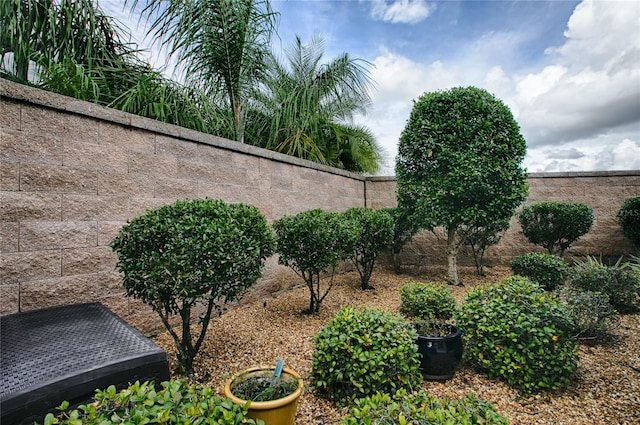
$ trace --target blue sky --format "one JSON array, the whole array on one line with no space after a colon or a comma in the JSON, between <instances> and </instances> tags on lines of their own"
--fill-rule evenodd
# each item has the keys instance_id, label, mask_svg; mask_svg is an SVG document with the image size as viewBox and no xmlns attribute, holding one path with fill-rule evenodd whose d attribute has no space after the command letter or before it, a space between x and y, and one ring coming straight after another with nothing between
<instances>
[{"instance_id":1,"label":"blue sky","mask_svg":"<svg viewBox=\"0 0 640 425\"><path fill-rule=\"evenodd\" d=\"M276 53L292 44L296 35L307 43L315 33L324 39L326 62L343 53L369 62L375 89L372 93L373 106L366 116L358 116L355 122L369 127L384 150L386 163L379 175L392 175L399 136L409 116L414 100L426 92L471 85L484 88L506 103L511 109L527 142L528 150L524 165L531 172L558 171L640 170L640 1L443 1L411 0L271 0L272 8L280 13L278 29L279 38L271 46ZM145 30L137 25L137 18L123 9L121 0L100 0L99 4L106 12L128 26L141 46L148 47L149 41L144 39ZM150 48L149 59L159 68L168 61L156 48Z\"/></svg>"}]
</instances>

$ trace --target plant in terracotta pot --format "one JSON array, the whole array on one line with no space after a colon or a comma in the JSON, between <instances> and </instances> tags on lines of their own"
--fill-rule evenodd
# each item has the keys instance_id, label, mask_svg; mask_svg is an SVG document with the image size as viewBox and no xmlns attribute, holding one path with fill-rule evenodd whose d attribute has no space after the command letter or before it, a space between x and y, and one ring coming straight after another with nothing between
<instances>
[{"instance_id":1,"label":"plant in terracotta pot","mask_svg":"<svg viewBox=\"0 0 640 425\"><path fill-rule=\"evenodd\" d=\"M283 362L279 360L276 366L258 366L245 369L237 373L227 380L224 387L224 394L236 404L248 405L248 417L256 420L258 424L271 425L294 425L298 400L303 391L303 381L299 374L292 370L283 366Z\"/></svg>"},{"instance_id":2,"label":"plant in terracotta pot","mask_svg":"<svg viewBox=\"0 0 640 425\"><path fill-rule=\"evenodd\" d=\"M452 378L462 358L463 351L462 340L462 331L450 321L456 308L456 301L447 286L428 282L408 282L400 288L402 311L411 319L418 334L416 342L421 356L420 367L424 377L431 380L446 380Z\"/></svg>"}]
</instances>

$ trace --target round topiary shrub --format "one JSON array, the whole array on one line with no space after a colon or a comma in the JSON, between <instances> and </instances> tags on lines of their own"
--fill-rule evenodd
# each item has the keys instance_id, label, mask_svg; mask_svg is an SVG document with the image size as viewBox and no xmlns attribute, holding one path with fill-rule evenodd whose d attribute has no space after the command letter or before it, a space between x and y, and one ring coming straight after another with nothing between
<instances>
[{"instance_id":1,"label":"round topiary shrub","mask_svg":"<svg viewBox=\"0 0 640 425\"><path fill-rule=\"evenodd\" d=\"M546 292L526 277L514 276L492 285L478 287L469 291L455 316L456 323L464 330L465 346L465 353L467 360L491 377L498 377L525 394L543 390L554 390L568 385L571 377L577 369L576 341L571 337L572 324L569 309L554 295Z\"/></svg>"},{"instance_id":2,"label":"round topiary shrub","mask_svg":"<svg viewBox=\"0 0 640 425\"><path fill-rule=\"evenodd\" d=\"M607 295L599 292L588 291L577 288L570 285L566 285L556 291L557 295L567 304L571 312L571 318L574 325L573 334L578 339L599 342L605 341L611 339L613 331L619 324L619 316L613 307L611 306Z\"/></svg>"},{"instance_id":3,"label":"round topiary shrub","mask_svg":"<svg viewBox=\"0 0 640 425\"><path fill-rule=\"evenodd\" d=\"M228 204L224 200L204 199L178 200L172 204L149 210L126 223L110 244L117 257L116 270L122 272L125 295L134 297L149 305L160 317L162 322L173 338L177 349L178 370L188 375L193 369L193 362L203 342L210 319L214 311L221 313L226 303L235 303L262 275L265 260L272 254L275 242L274 235L263 214L255 207L243 204ZM172 325L173 317L179 317L182 323L181 331L175 332Z\"/></svg>"},{"instance_id":4,"label":"round topiary shrub","mask_svg":"<svg viewBox=\"0 0 640 425\"><path fill-rule=\"evenodd\" d=\"M455 299L448 288L443 285L439 285L432 282L409 282L400 287L401 307L404 313L410 317L426 321L441 320L446 320L451 318L456 308L456 303Z\"/></svg>"},{"instance_id":5,"label":"round topiary shrub","mask_svg":"<svg viewBox=\"0 0 640 425\"><path fill-rule=\"evenodd\" d=\"M219 397L214 390L205 386L187 384L178 380L162 382L163 389L157 392L152 384L137 382L119 392L114 385L104 390L97 390L93 403L78 406L75 410L67 410L70 404L65 401L58 409L62 412L55 416L51 413L45 417L44 424L78 425L94 425L164 423L180 424L193 423L194 418L206 418L208 423L227 425L256 424L255 420L247 418L247 405L235 405L231 400Z\"/></svg>"},{"instance_id":6,"label":"round topiary shrub","mask_svg":"<svg viewBox=\"0 0 640 425\"><path fill-rule=\"evenodd\" d=\"M610 304L620 313L631 313L640 310L640 275L619 262L612 266L608 266L592 257L588 257L585 261L577 263L571 270L570 279L573 285L584 290L604 293L608 296Z\"/></svg>"},{"instance_id":7,"label":"round topiary shrub","mask_svg":"<svg viewBox=\"0 0 640 425\"><path fill-rule=\"evenodd\" d=\"M540 285L546 290L551 291L562 285L566 280L569 274L569 266L565 263L563 259L555 255L544 253L533 252L523 254L511 259L510 266L514 274L520 275L529 278Z\"/></svg>"},{"instance_id":8,"label":"round topiary shrub","mask_svg":"<svg viewBox=\"0 0 640 425\"><path fill-rule=\"evenodd\" d=\"M461 399L442 399L427 395L424 391L416 391L409 394L404 390L399 390L392 396L385 393L377 393L369 397L355 400L354 404L342 419L339 425L354 425L367 424L386 425L409 424L447 424L470 425L474 424L497 425L508 425L508 419L496 412L495 408L492 403L476 398L472 393Z\"/></svg>"},{"instance_id":9,"label":"round topiary shrub","mask_svg":"<svg viewBox=\"0 0 640 425\"><path fill-rule=\"evenodd\" d=\"M631 241L636 247L640 247L640 197L627 198L617 214L618 222L622 230L623 235Z\"/></svg>"},{"instance_id":10,"label":"round topiary shrub","mask_svg":"<svg viewBox=\"0 0 640 425\"><path fill-rule=\"evenodd\" d=\"M332 398L344 403L352 399L365 397L379 392L393 392L401 388L413 388L422 381L418 369L420 362L415 342L417 335L413 327L402 317L379 309L342 307L314 339L315 349L312 362L312 380L316 387Z\"/></svg>"}]
</instances>

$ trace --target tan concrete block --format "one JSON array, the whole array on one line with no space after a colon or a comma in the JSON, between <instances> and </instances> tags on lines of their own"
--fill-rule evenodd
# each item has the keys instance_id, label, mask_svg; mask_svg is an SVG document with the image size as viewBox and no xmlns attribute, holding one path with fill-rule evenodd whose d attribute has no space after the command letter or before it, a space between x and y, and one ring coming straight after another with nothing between
<instances>
[{"instance_id":1,"label":"tan concrete block","mask_svg":"<svg viewBox=\"0 0 640 425\"><path fill-rule=\"evenodd\" d=\"M116 146L109 146L99 145L95 143L88 143L68 140L64 142L63 155L64 166L77 167L111 172L128 173L128 155L125 150Z\"/></svg>"},{"instance_id":2,"label":"tan concrete block","mask_svg":"<svg viewBox=\"0 0 640 425\"><path fill-rule=\"evenodd\" d=\"M117 255L108 247L104 246L94 247L79 249L64 249L62 252L62 276L66 276L112 271L117 260Z\"/></svg>"},{"instance_id":3,"label":"tan concrete block","mask_svg":"<svg viewBox=\"0 0 640 425\"><path fill-rule=\"evenodd\" d=\"M44 163L61 165L62 161L63 145L62 140L46 134L35 134L24 131L20 131L8 129L4 129L0 138L0 158L8 160L17 160L24 162Z\"/></svg>"},{"instance_id":4,"label":"tan concrete block","mask_svg":"<svg viewBox=\"0 0 640 425\"><path fill-rule=\"evenodd\" d=\"M197 150L197 156L201 161L214 164L231 164L232 158L232 151L220 149L216 147L206 144L201 144L196 144Z\"/></svg>"},{"instance_id":5,"label":"tan concrete block","mask_svg":"<svg viewBox=\"0 0 640 425\"><path fill-rule=\"evenodd\" d=\"M2 221L0 224L0 252L18 252L19 230L19 222L16 221L12 222L6 221Z\"/></svg>"},{"instance_id":6,"label":"tan concrete block","mask_svg":"<svg viewBox=\"0 0 640 425\"><path fill-rule=\"evenodd\" d=\"M139 197L134 197L136 198L131 198L129 214L131 218L141 215L145 214L148 209L155 209L175 202L175 199L171 198L161 198Z\"/></svg>"},{"instance_id":7,"label":"tan concrete block","mask_svg":"<svg viewBox=\"0 0 640 425\"><path fill-rule=\"evenodd\" d=\"M99 130L98 132L100 120L82 115L74 114L67 114L68 120L67 124L69 128L68 137L64 138L66 142L73 141L71 142L90 143L95 144L99 142L98 138Z\"/></svg>"},{"instance_id":8,"label":"tan concrete block","mask_svg":"<svg viewBox=\"0 0 640 425\"><path fill-rule=\"evenodd\" d=\"M3 132L8 129L20 130L20 120L21 102L14 101L10 99L3 96L4 97L0 97L0 138L3 138L4 136Z\"/></svg>"},{"instance_id":9,"label":"tan concrete block","mask_svg":"<svg viewBox=\"0 0 640 425\"><path fill-rule=\"evenodd\" d=\"M7 221L30 220L60 220L62 213L62 195L56 194L39 193L11 192L4 191L0 193L1 198L0 207L0 220Z\"/></svg>"},{"instance_id":10,"label":"tan concrete block","mask_svg":"<svg viewBox=\"0 0 640 425\"><path fill-rule=\"evenodd\" d=\"M167 178L159 177L155 179L155 184L154 195L159 198L171 198L175 199L198 198L198 185L195 181L172 178Z\"/></svg>"},{"instance_id":11,"label":"tan concrete block","mask_svg":"<svg viewBox=\"0 0 640 425\"><path fill-rule=\"evenodd\" d=\"M123 221L98 221L98 246L108 246L113 239L117 236L120 231L121 227L127 222Z\"/></svg>"},{"instance_id":12,"label":"tan concrete block","mask_svg":"<svg viewBox=\"0 0 640 425\"><path fill-rule=\"evenodd\" d=\"M25 311L59 305L63 305L76 303L95 302L99 295L96 285L96 274L89 274L66 277L60 277L55 279L35 280L21 283L20 288L20 305L21 311Z\"/></svg>"},{"instance_id":13,"label":"tan concrete block","mask_svg":"<svg viewBox=\"0 0 640 425\"><path fill-rule=\"evenodd\" d=\"M156 176L167 176L174 177L178 175L178 161L176 157L162 156L147 152L130 152L129 159L129 172L133 174L146 174Z\"/></svg>"},{"instance_id":14,"label":"tan concrete block","mask_svg":"<svg viewBox=\"0 0 640 425\"><path fill-rule=\"evenodd\" d=\"M198 148L196 143L162 135L156 135L156 154L163 156L167 156L180 158L195 159L198 157Z\"/></svg>"},{"instance_id":15,"label":"tan concrete block","mask_svg":"<svg viewBox=\"0 0 640 425\"><path fill-rule=\"evenodd\" d=\"M22 105L21 120L21 128L26 132L35 135L40 135L51 138L56 138L62 140L69 137L69 114L64 112L25 103Z\"/></svg>"},{"instance_id":16,"label":"tan concrete block","mask_svg":"<svg viewBox=\"0 0 640 425\"><path fill-rule=\"evenodd\" d=\"M3 284L34 280L35 279L45 279L59 277L61 274L61 254L59 250L48 250L46 251L20 252L8 253L0 253L0 280Z\"/></svg>"},{"instance_id":17,"label":"tan concrete block","mask_svg":"<svg viewBox=\"0 0 640 425\"><path fill-rule=\"evenodd\" d=\"M19 178L19 161L10 161L0 160L0 190L15 191L19 190L20 179Z\"/></svg>"},{"instance_id":18,"label":"tan concrete block","mask_svg":"<svg viewBox=\"0 0 640 425\"><path fill-rule=\"evenodd\" d=\"M260 158L255 156L237 152L232 152L232 159L231 164L235 167L237 167L249 170L255 170L255 171L259 170L260 164Z\"/></svg>"},{"instance_id":19,"label":"tan concrete block","mask_svg":"<svg viewBox=\"0 0 640 425\"><path fill-rule=\"evenodd\" d=\"M123 148L128 151L144 152L153 153L155 150L155 137L153 133L125 127L117 124L101 121L98 126L99 142L101 145L112 146L117 146Z\"/></svg>"},{"instance_id":20,"label":"tan concrete block","mask_svg":"<svg viewBox=\"0 0 640 425\"><path fill-rule=\"evenodd\" d=\"M97 223L93 221L70 221L60 222L32 221L22 221L20 225L20 251L33 251L55 249L81 247L85 248L97 245Z\"/></svg>"},{"instance_id":21,"label":"tan concrete block","mask_svg":"<svg viewBox=\"0 0 640 425\"><path fill-rule=\"evenodd\" d=\"M73 220L87 221L116 220L126 220L130 218L129 205L129 198L125 196L93 196L64 194L62 202L62 216L64 220L72 221Z\"/></svg>"},{"instance_id":22,"label":"tan concrete block","mask_svg":"<svg viewBox=\"0 0 640 425\"><path fill-rule=\"evenodd\" d=\"M155 188L155 184L156 178L149 175L145 175L124 173L98 172L98 195L103 196L117 195L118 196L136 196L153 195Z\"/></svg>"},{"instance_id":23,"label":"tan concrete block","mask_svg":"<svg viewBox=\"0 0 640 425\"><path fill-rule=\"evenodd\" d=\"M109 271L99 271L97 277L98 289L102 297L103 296L120 296L124 297L125 291L123 285L123 275L115 270L112 266ZM114 263L115 266L115 260Z\"/></svg>"},{"instance_id":24,"label":"tan concrete block","mask_svg":"<svg viewBox=\"0 0 640 425\"><path fill-rule=\"evenodd\" d=\"M56 166L45 164L22 164L20 172L21 176L21 180L20 184L21 190L28 191L41 191L61 193L72 193L93 194L97 194L97 171L81 168L60 166Z\"/></svg>"},{"instance_id":25,"label":"tan concrete block","mask_svg":"<svg viewBox=\"0 0 640 425\"><path fill-rule=\"evenodd\" d=\"M216 181L217 176L216 172L220 165L201 161L179 159L177 165L177 177L185 180L204 181L212 182Z\"/></svg>"},{"instance_id":26,"label":"tan concrete block","mask_svg":"<svg viewBox=\"0 0 640 425\"><path fill-rule=\"evenodd\" d=\"M4 284L4 283L0 285L0 316L3 315L17 313L19 310L19 285L15 283L11 284Z\"/></svg>"}]
</instances>

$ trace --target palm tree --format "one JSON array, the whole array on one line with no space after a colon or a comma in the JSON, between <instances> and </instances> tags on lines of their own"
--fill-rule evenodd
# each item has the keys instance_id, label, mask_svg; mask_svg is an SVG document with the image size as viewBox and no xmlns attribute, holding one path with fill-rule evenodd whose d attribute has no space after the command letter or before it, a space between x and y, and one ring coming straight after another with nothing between
<instances>
[{"instance_id":1,"label":"palm tree","mask_svg":"<svg viewBox=\"0 0 640 425\"><path fill-rule=\"evenodd\" d=\"M268 0L127 0L133 11L139 2L143 3L142 14L152 21L149 32L168 49L169 54L177 56L178 62L184 69L187 84L200 87L209 95L217 98L221 90L226 95L226 102L233 120L235 140L244 142L244 134L246 107L250 92L264 71L265 58L269 54L268 45L275 26L276 15L272 10Z\"/></svg>"},{"instance_id":2,"label":"palm tree","mask_svg":"<svg viewBox=\"0 0 640 425\"><path fill-rule=\"evenodd\" d=\"M346 53L327 63L323 63L324 41L316 34L308 45L303 45L299 36L286 52L287 64L283 63L273 55L269 57L266 75L254 96L252 107L252 120L248 121L251 127L248 131L249 142L280 152L317 162L357 172L373 173L378 170L381 159L380 149L369 129L351 124L355 112L365 112L371 102L369 91L372 85L368 72L369 63L358 59L351 59Z\"/></svg>"},{"instance_id":3,"label":"palm tree","mask_svg":"<svg viewBox=\"0 0 640 425\"><path fill-rule=\"evenodd\" d=\"M3 76L26 82L33 78L41 68L56 63L72 62L89 66L102 66L127 58L133 57L135 51L123 40L121 30L112 19L103 14L92 0L1 0L0 5L0 49Z\"/></svg>"}]
</instances>

